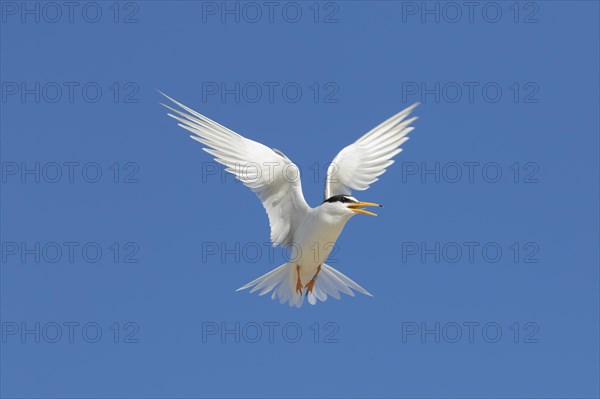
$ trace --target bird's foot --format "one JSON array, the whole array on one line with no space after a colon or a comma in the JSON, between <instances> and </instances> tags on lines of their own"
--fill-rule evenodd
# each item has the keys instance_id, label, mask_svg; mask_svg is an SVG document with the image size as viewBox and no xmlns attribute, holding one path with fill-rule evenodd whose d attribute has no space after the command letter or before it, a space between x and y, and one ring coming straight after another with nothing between
<instances>
[{"instance_id":1,"label":"bird's foot","mask_svg":"<svg viewBox=\"0 0 600 399\"><path fill-rule=\"evenodd\" d=\"M303 287L300 280L298 279L296 286L296 293L300 295L302 295L302 291Z\"/></svg>"},{"instance_id":2,"label":"bird's foot","mask_svg":"<svg viewBox=\"0 0 600 399\"><path fill-rule=\"evenodd\" d=\"M319 265L315 274L312 279L308 282L306 286L307 290L307 293L311 293L313 290L318 275L321 270L321 265Z\"/></svg>"},{"instance_id":3,"label":"bird's foot","mask_svg":"<svg viewBox=\"0 0 600 399\"><path fill-rule=\"evenodd\" d=\"M302 295L302 290L303 286L301 282L299 271L300 270L300 266L298 264L296 268L297 272L297 276L296 291L297 294Z\"/></svg>"},{"instance_id":4,"label":"bird's foot","mask_svg":"<svg viewBox=\"0 0 600 399\"><path fill-rule=\"evenodd\" d=\"M311 293L314 287L316 280L313 278L308 282L306 286L307 290L307 293Z\"/></svg>"}]
</instances>

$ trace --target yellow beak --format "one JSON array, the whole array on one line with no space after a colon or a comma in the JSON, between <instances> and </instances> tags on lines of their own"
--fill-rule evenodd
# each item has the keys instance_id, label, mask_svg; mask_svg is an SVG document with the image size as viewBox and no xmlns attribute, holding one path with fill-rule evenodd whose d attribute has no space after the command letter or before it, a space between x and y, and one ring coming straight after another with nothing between
<instances>
[{"instance_id":1,"label":"yellow beak","mask_svg":"<svg viewBox=\"0 0 600 399\"><path fill-rule=\"evenodd\" d=\"M348 205L348 209L349 208L355 212L358 213L374 216L378 216L377 214L359 208L366 207L383 207L382 205L374 203L366 202L357 202L359 203L355 203Z\"/></svg>"}]
</instances>

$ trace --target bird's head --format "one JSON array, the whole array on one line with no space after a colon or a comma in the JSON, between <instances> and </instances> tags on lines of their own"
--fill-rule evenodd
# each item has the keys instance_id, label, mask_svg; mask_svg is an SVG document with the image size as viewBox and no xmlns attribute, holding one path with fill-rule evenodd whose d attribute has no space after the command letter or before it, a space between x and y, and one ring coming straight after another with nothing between
<instances>
[{"instance_id":1,"label":"bird's head","mask_svg":"<svg viewBox=\"0 0 600 399\"><path fill-rule=\"evenodd\" d=\"M383 206L375 203L358 201L357 199L349 195L335 195L325 200L322 205L325 206L333 212L341 215L352 216L359 213L374 216L378 216L377 214L363 209L365 207L383 207Z\"/></svg>"}]
</instances>

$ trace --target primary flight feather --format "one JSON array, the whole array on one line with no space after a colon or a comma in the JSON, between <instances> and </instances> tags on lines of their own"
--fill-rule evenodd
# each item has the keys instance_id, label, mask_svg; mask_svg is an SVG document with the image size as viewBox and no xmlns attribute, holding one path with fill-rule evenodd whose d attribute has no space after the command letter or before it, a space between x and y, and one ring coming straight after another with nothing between
<instances>
[{"instance_id":1,"label":"primary flight feather","mask_svg":"<svg viewBox=\"0 0 600 399\"><path fill-rule=\"evenodd\" d=\"M362 202L352 197L352 190L366 190L394 162L392 158L403 150L399 147L408 140L407 134L415 128L409 126L417 117L407 118L418 104L412 105L382 123L339 152L328 168L325 186L324 203L314 208L309 206L303 197L299 168L280 151L269 147L240 135L163 94L168 99L179 109L162 104L171 111L168 115L178 121L178 125L192 133L190 137L204 145L203 150L210 154L239 180L257 194L266 210L271 228L271 240L274 246L283 246L291 249L290 261L238 289L242 290L251 288L250 292L259 291L260 296L272 292L271 297L291 306L301 307L305 296L312 305L331 296L339 300L341 292L353 296L354 290L367 295L371 294L344 274L324 263L348 220L357 213L378 216L362 208L381 205L368 202Z\"/></svg>"}]
</instances>

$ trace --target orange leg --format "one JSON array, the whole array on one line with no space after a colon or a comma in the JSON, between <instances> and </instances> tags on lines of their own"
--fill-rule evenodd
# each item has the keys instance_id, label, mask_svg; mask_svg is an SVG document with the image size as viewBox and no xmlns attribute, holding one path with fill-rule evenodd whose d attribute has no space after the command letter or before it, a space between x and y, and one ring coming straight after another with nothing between
<instances>
[{"instance_id":1,"label":"orange leg","mask_svg":"<svg viewBox=\"0 0 600 399\"><path fill-rule=\"evenodd\" d=\"M296 292L301 295L302 293L302 285L299 272L300 272L300 267L298 264L296 267L297 275Z\"/></svg>"},{"instance_id":2,"label":"orange leg","mask_svg":"<svg viewBox=\"0 0 600 399\"><path fill-rule=\"evenodd\" d=\"M307 292L312 292L316 279L318 275L321 270L321 265L319 265L315 274L311 280L310 280L306 286L307 288Z\"/></svg>"}]
</instances>

